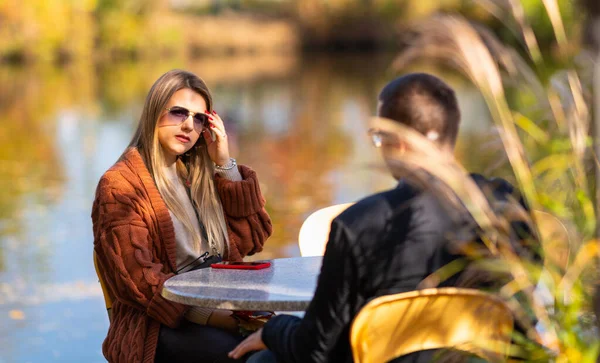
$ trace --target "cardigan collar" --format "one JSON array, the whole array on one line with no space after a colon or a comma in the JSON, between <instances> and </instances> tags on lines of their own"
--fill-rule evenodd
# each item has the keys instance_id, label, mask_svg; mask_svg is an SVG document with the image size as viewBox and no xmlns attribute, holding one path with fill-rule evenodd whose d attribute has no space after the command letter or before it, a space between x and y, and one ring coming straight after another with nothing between
<instances>
[{"instance_id":1,"label":"cardigan collar","mask_svg":"<svg viewBox=\"0 0 600 363\"><path fill-rule=\"evenodd\" d=\"M168 261L172 271L176 271L176 247L174 226L168 209L157 188L154 180L144 162L138 148L132 147L124 154L124 161L129 164L131 169L139 176L144 187L147 192L153 209L157 218L160 238L167 253Z\"/></svg>"}]
</instances>

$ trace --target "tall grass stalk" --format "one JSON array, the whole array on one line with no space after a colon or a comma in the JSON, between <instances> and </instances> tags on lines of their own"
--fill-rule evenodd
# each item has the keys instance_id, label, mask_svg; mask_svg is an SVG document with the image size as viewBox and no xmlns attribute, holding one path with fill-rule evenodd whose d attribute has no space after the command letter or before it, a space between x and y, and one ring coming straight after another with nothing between
<instances>
[{"instance_id":1,"label":"tall grass stalk","mask_svg":"<svg viewBox=\"0 0 600 363\"><path fill-rule=\"evenodd\" d=\"M499 292L509 300L517 318L529 328L526 339L521 339L511 352L516 356L527 356L530 361L577 362L595 362L599 347L591 308L592 284L597 277L599 248L595 239L596 217L593 194L595 186L593 168L597 160L590 143L591 91L583 81L587 65L577 68L567 61L569 43L556 0L543 0L554 31L558 53L567 66L554 72L548 79L539 79L535 67L546 67L537 44L534 31L520 11L521 5L518 0L510 0L502 6L483 1L499 17L501 10L516 18L517 30L512 30L521 34L528 59L522 58L517 51L498 40L489 30L469 22L459 16L441 15L417 25L408 48L394 60L394 68L398 72L418 58L433 59L453 66L469 78L482 94L498 129L504 152L514 174L497 176L515 179L532 212L528 214L512 205L502 207L503 213L498 213L498 206L491 205L467 176L467 172L454 159L440 153L428 140L398 124L380 119L373 120L373 126L393 132L410 145L411 153L397 158L397 167L406 169L414 176L417 170L425 170L443 183L441 187L423 179L427 186L437 190L457 206L465 206L484 232L486 246L495 262L489 264L490 268L504 269L512 278ZM539 239L543 262L533 263L511 248L508 238L509 221L516 216L530 225ZM507 89L518 96L510 102L506 95ZM541 284L547 292L545 298L539 293ZM520 102L532 98L535 102Z\"/></svg>"}]
</instances>

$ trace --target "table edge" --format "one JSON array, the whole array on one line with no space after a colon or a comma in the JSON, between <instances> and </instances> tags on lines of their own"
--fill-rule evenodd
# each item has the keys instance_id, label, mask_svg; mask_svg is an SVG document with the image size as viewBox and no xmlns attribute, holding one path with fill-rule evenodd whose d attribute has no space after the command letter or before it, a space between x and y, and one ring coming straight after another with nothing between
<instances>
[{"instance_id":1,"label":"table edge","mask_svg":"<svg viewBox=\"0 0 600 363\"><path fill-rule=\"evenodd\" d=\"M288 301L284 300L276 301L263 301L241 300L236 300L221 298L202 299L191 296L182 296L171 292L168 288L163 286L161 292L161 296L170 301L190 306L229 310L248 310L261 311L265 310L270 311L287 311L292 312L305 311L310 303L310 301Z\"/></svg>"}]
</instances>

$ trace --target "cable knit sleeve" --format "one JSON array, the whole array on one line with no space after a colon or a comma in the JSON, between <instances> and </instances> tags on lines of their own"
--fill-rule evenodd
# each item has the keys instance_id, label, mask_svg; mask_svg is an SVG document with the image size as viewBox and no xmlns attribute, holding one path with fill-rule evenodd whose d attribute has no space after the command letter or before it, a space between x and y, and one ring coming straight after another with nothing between
<instances>
[{"instance_id":1,"label":"cable knit sleeve","mask_svg":"<svg viewBox=\"0 0 600 363\"><path fill-rule=\"evenodd\" d=\"M226 217L229 234L230 246L227 260L240 260L245 256L262 251L264 242L272 234L272 226L270 218L265 208L265 200L262 195L256 173L247 166L239 165L238 167L243 180L235 181L228 180L219 175L214 176L216 184Z\"/></svg>"},{"instance_id":2,"label":"cable knit sleeve","mask_svg":"<svg viewBox=\"0 0 600 363\"><path fill-rule=\"evenodd\" d=\"M168 271L154 253L161 250L150 237L149 226L146 218L147 212L143 208L142 196L123 178L119 177L119 173L108 173L100 180L92 213L95 243L94 247L97 254L101 273L111 293L118 302L129 305L144 311L152 318L169 327L176 327L179 323L187 310L187 306L171 302L163 298L160 293L164 282L175 274L163 272Z\"/></svg>"}]
</instances>

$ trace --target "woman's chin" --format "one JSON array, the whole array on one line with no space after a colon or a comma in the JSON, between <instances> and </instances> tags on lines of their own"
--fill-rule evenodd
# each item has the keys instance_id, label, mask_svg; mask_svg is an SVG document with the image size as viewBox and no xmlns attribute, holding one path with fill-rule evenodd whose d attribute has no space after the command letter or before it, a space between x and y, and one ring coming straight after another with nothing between
<instances>
[{"instance_id":1,"label":"woman's chin","mask_svg":"<svg viewBox=\"0 0 600 363\"><path fill-rule=\"evenodd\" d=\"M167 149L163 148L163 152L165 153L167 157L173 157L177 158L183 155L187 150L187 149L179 147L180 148L171 148Z\"/></svg>"},{"instance_id":2,"label":"woman's chin","mask_svg":"<svg viewBox=\"0 0 600 363\"><path fill-rule=\"evenodd\" d=\"M176 154L178 156L176 157L180 157L182 156L190 150L191 150L191 148L189 149L182 150Z\"/></svg>"},{"instance_id":3,"label":"woman's chin","mask_svg":"<svg viewBox=\"0 0 600 363\"><path fill-rule=\"evenodd\" d=\"M175 145L175 146L171 148L171 153L174 155L180 156L187 152L191 147L189 148L184 145L180 144L181 145Z\"/></svg>"}]
</instances>

